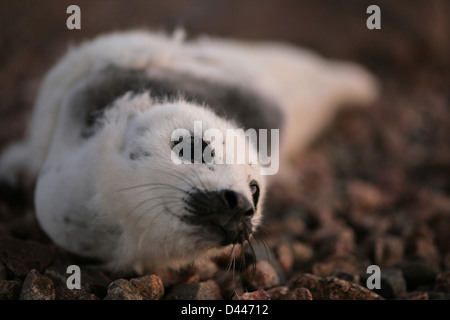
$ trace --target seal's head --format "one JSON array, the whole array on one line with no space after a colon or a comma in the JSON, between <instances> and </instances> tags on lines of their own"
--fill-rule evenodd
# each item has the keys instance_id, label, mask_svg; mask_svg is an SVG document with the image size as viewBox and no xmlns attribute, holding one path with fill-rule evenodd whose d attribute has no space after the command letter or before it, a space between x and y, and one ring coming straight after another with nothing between
<instances>
[{"instance_id":1,"label":"seal's head","mask_svg":"<svg viewBox=\"0 0 450 320\"><path fill-rule=\"evenodd\" d=\"M98 197L101 205L122 229L121 239L115 254L113 267L122 268L132 265L139 268L171 267L176 268L195 260L210 256L231 244L241 244L250 238L261 221L261 208L265 186L257 159L256 146L247 143L244 150L238 142L245 140L244 130L236 130L236 124L219 117L203 106L198 106L182 101L154 104L146 93L136 96L127 95L116 101L115 106L106 112L103 130L100 134L99 164L96 169ZM234 164L226 157L234 150ZM245 160L240 162L238 158L245 152ZM201 150L200 159L193 156Z\"/></svg>"}]
</instances>

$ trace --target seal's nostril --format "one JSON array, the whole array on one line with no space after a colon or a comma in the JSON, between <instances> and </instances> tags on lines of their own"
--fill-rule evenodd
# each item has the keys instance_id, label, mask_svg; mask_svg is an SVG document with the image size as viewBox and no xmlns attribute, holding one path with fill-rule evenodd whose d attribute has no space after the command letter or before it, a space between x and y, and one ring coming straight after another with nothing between
<instances>
[{"instance_id":1,"label":"seal's nostril","mask_svg":"<svg viewBox=\"0 0 450 320\"><path fill-rule=\"evenodd\" d=\"M226 190L222 191L222 196L228 206L233 209L234 208L238 205L238 198L237 193L231 190Z\"/></svg>"},{"instance_id":2,"label":"seal's nostril","mask_svg":"<svg viewBox=\"0 0 450 320\"><path fill-rule=\"evenodd\" d=\"M240 216L251 217L254 213L254 209L252 204L243 194L236 192L232 190L222 190L219 194L223 202L227 208L239 213Z\"/></svg>"},{"instance_id":3,"label":"seal's nostril","mask_svg":"<svg viewBox=\"0 0 450 320\"><path fill-rule=\"evenodd\" d=\"M252 209L248 210L244 213L244 216L248 217L252 217L254 214L254 210Z\"/></svg>"}]
</instances>

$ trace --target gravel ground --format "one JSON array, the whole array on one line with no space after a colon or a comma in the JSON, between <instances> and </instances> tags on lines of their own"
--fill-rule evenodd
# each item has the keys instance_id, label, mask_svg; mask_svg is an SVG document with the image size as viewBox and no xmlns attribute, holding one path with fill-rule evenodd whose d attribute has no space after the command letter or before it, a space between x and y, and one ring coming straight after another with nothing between
<instances>
[{"instance_id":1,"label":"gravel ground","mask_svg":"<svg viewBox=\"0 0 450 320\"><path fill-rule=\"evenodd\" d=\"M16 190L0 184L0 299L109 299L276 299L299 300L326 299L450 299L450 59L450 4L444 0L398 2L378 1L382 14L382 30L368 31L365 27L367 1L346 2L342 1L260 1L257 6L251 1L217 1L213 4L205 1L159 1L99 2L77 1L82 10L82 31L68 31L65 27L67 1L41 1L38 7L30 1L3 1L0 5L0 147L23 134L40 81L45 72L66 49L67 45L106 31L135 27L171 28L181 24L193 35L205 33L249 39L278 39L309 47L327 56L354 60L367 66L381 79L384 94L370 108L342 111L326 131L296 160L297 174L289 183L274 186L269 192L265 222L260 234L252 244L257 258L254 262L248 245L242 253L235 249L235 268L228 269L229 255L224 255L198 268L187 268L178 273L158 272L154 275L114 274L92 267L92 261L87 261L66 252L51 242L39 227L33 209L33 182L29 181ZM72 264L81 266L81 290L68 290L66 267ZM369 290L367 267L374 264L381 268L381 289Z\"/></svg>"}]
</instances>

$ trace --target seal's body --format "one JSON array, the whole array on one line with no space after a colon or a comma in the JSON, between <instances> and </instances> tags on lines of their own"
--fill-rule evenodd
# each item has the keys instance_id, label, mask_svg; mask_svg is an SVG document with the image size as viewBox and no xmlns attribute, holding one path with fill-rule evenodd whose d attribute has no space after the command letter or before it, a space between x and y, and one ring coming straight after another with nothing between
<instances>
[{"instance_id":1,"label":"seal's body","mask_svg":"<svg viewBox=\"0 0 450 320\"><path fill-rule=\"evenodd\" d=\"M187 42L178 33L173 37L142 31L136 31L102 36L68 53L47 75L40 91L28 133L24 141L9 147L0 158L1 175L13 182L16 174L24 172L37 178L35 201L37 216L42 227L55 242L70 251L85 256L100 259L113 269L175 268L215 253L225 246L246 242L259 225L266 184L258 163L248 161L244 164L218 164L200 163L179 166L170 160L175 143L171 137L175 129L184 128L189 132L193 147L197 140L203 148L214 148L214 143L203 136L195 136L194 122L201 120L203 131L212 128L224 133L229 128L281 129L281 173L287 168L290 155L304 147L327 122L337 106L346 103L367 103L375 97L376 89L372 76L359 67L351 64L326 61L311 53L285 45L204 39ZM258 152L252 145L246 152L250 155Z\"/></svg>"}]
</instances>

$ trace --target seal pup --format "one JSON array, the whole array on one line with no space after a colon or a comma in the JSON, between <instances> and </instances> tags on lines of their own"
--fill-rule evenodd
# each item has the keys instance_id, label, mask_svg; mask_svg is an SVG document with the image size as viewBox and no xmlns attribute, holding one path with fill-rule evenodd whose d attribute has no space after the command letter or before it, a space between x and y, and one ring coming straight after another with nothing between
<instances>
[{"instance_id":1,"label":"seal pup","mask_svg":"<svg viewBox=\"0 0 450 320\"><path fill-rule=\"evenodd\" d=\"M203 161L189 165L178 165L171 161L172 152L178 141L171 139L174 131L182 127L190 133L182 140L191 142L190 148L213 151L218 145L201 135L195 136L194 122L201 121L203 129L213 128L223 133L229 128L281 129L280 176L289 171L289 157L303 148L328 122L339 106L347 103L366 104L376 97L377 88L375 79L363 68L350 63L329 61L307 51L280 43L250 43L231 40L202 38L185 42L183 32L176 32L173 36L145 31L132 31L101 36L70 51L47 73L40 90L25 140L7 147L0 159L0 173L2 178L16 184L19 173L36 178L35 207L39 223L54 242L67 250L80 255L101 260L112 270L134 270L140 273L153 268L177 268L214 255L230 246L248 241L261 222L267 179L261 172L260 163L248 161L243 164L210 164ZM257 147L251 144L245 151L247 160L258 153Z\"/></svg>"}]
</instances>

